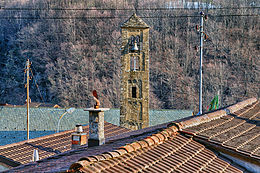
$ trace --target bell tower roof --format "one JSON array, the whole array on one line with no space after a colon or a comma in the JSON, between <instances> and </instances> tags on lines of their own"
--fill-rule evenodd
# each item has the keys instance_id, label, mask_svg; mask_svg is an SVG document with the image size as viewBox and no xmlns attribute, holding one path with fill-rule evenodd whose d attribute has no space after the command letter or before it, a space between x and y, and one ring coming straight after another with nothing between
<instances>
[{"instance_id":1,"label":"bell tower roof","mask_svg":"<svg viewBox=\"0 0 260 173\"><path fill-rule=\"evenodd\" d=\"M121 25L121 28L149 28L149 27L141 18L136 15L136 13L134 13L126 22Z\"/></svg>"}]
</instances>

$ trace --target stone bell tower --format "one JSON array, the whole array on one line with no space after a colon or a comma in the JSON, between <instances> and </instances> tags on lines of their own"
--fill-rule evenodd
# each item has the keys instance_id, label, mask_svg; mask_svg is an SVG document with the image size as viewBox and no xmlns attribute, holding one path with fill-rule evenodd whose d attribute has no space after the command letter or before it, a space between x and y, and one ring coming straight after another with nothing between
<instances>
[{"instance_id":1,"label":"stone bell tower","mask_svg":"<svg viewBox=\"0 0 260 173\"><path fill-rule=\"evenodd\" d=\"M121 98L120 102L121 106L120 109L120 126L134 130L141 129L149 126L149 26L140 18L134 14L121 26L122 37L121 58Z\"/></svg>"}]
</instances>

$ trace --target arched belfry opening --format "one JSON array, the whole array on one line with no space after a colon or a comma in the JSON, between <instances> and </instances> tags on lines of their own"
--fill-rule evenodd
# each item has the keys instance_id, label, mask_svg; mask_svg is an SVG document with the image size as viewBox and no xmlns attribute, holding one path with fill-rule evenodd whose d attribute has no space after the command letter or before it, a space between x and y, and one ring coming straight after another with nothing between
<instances>
[{"instance_id":1,"label":"arched belfry opening","mask_svg":"<svg viewBox=\"0 0 260 173\"><path fill-rule=\"evenodd\" d=\"M121 102L120 113L120 126L135 130L147 127L149 126L149 26L140 18L134 13L121 27L122 40L121 55L121 97L120 104Z\"/></svg>"}]
</instances>

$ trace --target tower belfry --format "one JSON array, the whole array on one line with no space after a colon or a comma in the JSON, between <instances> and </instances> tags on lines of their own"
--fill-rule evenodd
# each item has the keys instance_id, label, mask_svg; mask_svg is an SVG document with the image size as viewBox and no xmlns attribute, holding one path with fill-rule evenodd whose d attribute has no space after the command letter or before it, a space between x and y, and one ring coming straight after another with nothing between
<instances>
[{"instance_id":1,"label":"tower belfry","mask_svg":"<svg viewBox=\"0 0 260 173\"><path fill-rule=\"evenodd\" d=\"M121 27L122 40L121 55L121 98L120 102L121 106L120 109L120 126L135 130L147 127L149 126L149 26L140 18L134 13Z\"/></svg>"}]
</instances>

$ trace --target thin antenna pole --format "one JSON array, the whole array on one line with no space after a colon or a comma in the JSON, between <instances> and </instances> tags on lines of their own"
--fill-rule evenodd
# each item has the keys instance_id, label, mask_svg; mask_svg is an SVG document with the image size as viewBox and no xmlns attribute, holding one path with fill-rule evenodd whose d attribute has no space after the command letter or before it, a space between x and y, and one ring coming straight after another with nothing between
<instances>
[{"instance_id":1,"label":"thin antenna pole","mask_svg":"<svg viewBox=\"0 0 260 173\"><path fill-rule=\"evenodd\" d=\"M203 70L202 72L203 60L203 38L204 34L203 27L204 13L202 12L200 12L201 17L200 22L200 84L199 88L200 86L199 97L199 115L202 114L202 76L203 74L202 75Z\"/></svg>"},{"instance_id":2,"label":"thin antenna pole","mask_svg":"<svg viewBox=\"0 0 260 173\"><path fill-rule=\"evenodd\" d=\"M26 65L28 67L26 68L27 76L27 140L29 140L29 106L30 102L29 91L29 71L30 63L28 58Z\"/></svg>"},{"instance_id":3,"label":"thin antenna pole","mask_svg":"<svg viewBox=\"0 0 260 173\"><path fill-rule=\"evenodd\" d=\"M135 10L135 14L139 15L138 14L138 4L139 6L138 2L139 4L138 0L136 0L134 6Z\"/></svg>"}]
</instances>

